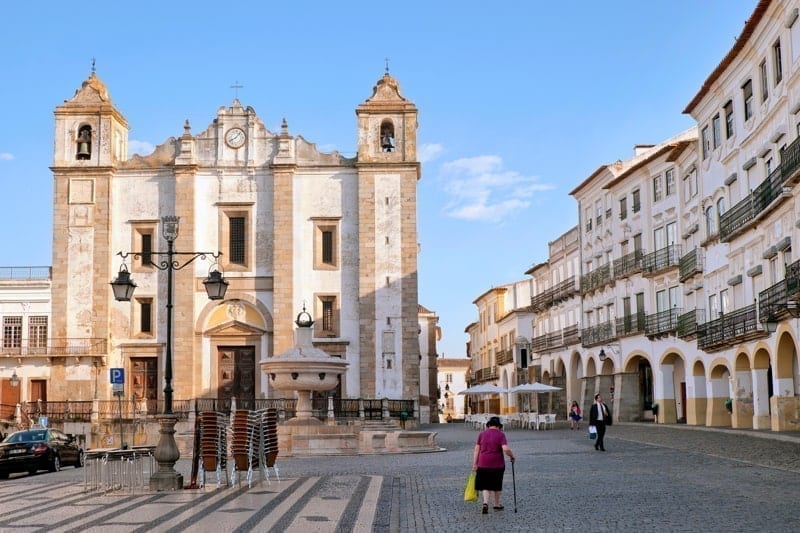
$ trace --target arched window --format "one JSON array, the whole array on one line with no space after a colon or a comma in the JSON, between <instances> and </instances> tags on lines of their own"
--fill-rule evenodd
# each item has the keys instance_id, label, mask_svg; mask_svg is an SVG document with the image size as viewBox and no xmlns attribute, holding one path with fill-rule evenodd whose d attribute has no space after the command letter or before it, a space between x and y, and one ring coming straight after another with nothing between
<instances>
[{"instance_id":1,"label":"arched window","mask_svg":"<svg viewBox=\"0 0 800 533\"><path fill-rule=\"evenodd\" d=\"M720 217L724 214L725 210L725 200L724 198L720 198L717 202L717 213L718 217Z\"/></svg>"},{"instance_id":2,"label":"arched window","mask_svg":"<svg viewBox=\"0 0 800 533\"><path fill-rule=\"evenodd\" d=\"M76 159L81 160L88 160L91 158L92 142L92 130L91 126L85 125L79 128L76 143L77 152L76 153Z\"/></svg>"},{"instance_id":3,"label":"arched window","mask_svg":"<svg viewBox=\"0 0 800 533\"><path fill-rule=\"evenodd\" d=\"M716 219L713 206L708 206L705 211L706 225L706 236L710 237L716 234Z\"/></svg>"},{"instance_id":4,"label":"arched window","mask_svg":"<svg viewBox=\"0 0 800 533\"><path fill-rule=\"evenodd\" d=\"M380 135L381 147L382 152L394 152L396 147L395 140L395 132L393 122L387 119L382 122Z\"/></svg>"}]
</instances>

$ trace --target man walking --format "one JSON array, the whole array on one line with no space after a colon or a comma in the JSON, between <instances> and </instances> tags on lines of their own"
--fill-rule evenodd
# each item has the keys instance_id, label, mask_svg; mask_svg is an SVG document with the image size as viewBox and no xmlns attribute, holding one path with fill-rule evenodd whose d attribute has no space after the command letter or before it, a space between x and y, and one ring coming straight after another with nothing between
<instances>
[{"instance_id":1,"label":"man walking","mask_svg":"<svg viewBox=\"0 0 800 533\"><path fill-rule=\"evenodd\" d=\"M602 402L601 394L596 394L594 398L594 402L590 409L589 424L594 425L597 431L597 436L595 444L595 450L605 451L604 444L604 437L606 430L606 426L612 425L611 415L610 411L605 403Z\"/></svg>"}]
</instances>

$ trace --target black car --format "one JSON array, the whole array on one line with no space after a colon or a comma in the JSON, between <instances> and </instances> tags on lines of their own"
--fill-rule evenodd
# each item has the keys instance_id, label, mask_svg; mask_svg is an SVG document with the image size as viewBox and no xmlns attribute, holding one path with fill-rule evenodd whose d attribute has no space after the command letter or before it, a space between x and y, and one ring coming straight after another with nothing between
<instances>
[{"instance_id":1,"label":"black car","mask_svg":"<svg viewBox=\"0 0 800 533\"><path fill-rule=\"evenodd\" d=\"M73 437L55 429L40 428L15 432L6 437L0 444L0 479L7 479L11 472L28 472L34 475L38 470L59 471L62 465L73 465L77 468L83 466L84 456L83 451Z\"/></svg>"}]
</instances>

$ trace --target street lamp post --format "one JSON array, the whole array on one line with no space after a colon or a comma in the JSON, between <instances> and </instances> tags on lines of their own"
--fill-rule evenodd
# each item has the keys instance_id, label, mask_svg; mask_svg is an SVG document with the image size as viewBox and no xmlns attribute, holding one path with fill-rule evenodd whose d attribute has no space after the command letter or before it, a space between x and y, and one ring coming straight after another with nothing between
<instances>
[{"instance_id":1,"label":"street lamp post","mask_svg":"<svg viewBox=\"0 0 800 533\"><path fill-rule=\"evenodd\" d=\"M173 413L172 358L173 272L184 268L198 259L213 258L215 262L221 256L221 252L183 252L174 250L174 242L178 236L179 224L179 216L163 216L162 221L162 234L167 243L167 252L142 251L136 252L118 252L124 261L117 277L111 283L115 299L119 301L130 301L136 287L124 262L127 257L131 255L136 258L155 256L166 258L156 262L149 262L150 266L167 273L166 338L164 377L164 409L157 418L160 425L160 438L154 454L159 470L150 477L150 490L175 490L183 487L183 476L174 470L174 465L181 456L174 437L177 416ZM212 270L203 282L209 298L213 300L223 299L228 285L220 270ZM176 256L184 258L182 262Z\"/></svg>"}]
</instances>

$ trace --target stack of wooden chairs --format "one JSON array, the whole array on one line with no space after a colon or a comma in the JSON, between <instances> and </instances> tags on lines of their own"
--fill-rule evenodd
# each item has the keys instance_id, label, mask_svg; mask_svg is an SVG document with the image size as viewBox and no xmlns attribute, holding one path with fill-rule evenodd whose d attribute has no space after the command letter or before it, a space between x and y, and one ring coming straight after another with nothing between
<instances>
[{"instance_id":1,"label":"stack of wooden chairs","mask_svg":"<svg viewBox=\"0 0 800 533\"><path fill-rule=\"evenodd\" d=\"M198 416L200 447L199 445L200 463L200 474L201 486L205 486L205 473L210 471L216 473L217 485L221 484L223 479L227 485L227 419L226 414L215 412L199 412Z\"/></svg>"}]
</instances>

